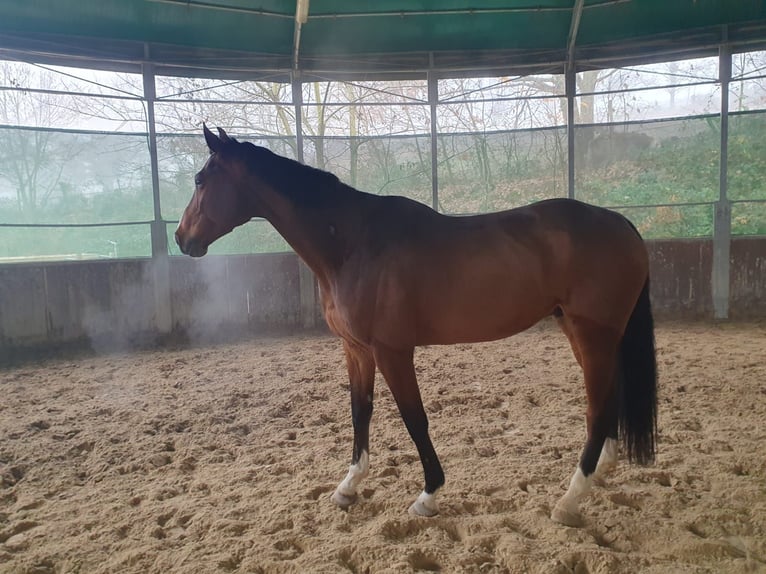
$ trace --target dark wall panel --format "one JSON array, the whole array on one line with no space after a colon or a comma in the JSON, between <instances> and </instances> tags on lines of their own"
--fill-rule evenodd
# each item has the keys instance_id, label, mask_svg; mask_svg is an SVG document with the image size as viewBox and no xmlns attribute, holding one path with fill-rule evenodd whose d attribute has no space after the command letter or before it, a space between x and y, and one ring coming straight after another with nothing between
<instances>
[{"instance_id":1,"label":"dark wall panel","mask_svg":"<svg viewBox=\"0 0 766 574\"><path fill-rule=\"evenodd\" d=\"M675 240L671 241L647 241L650 260L650 273L652 304L655 315L681 318L712 317L711 271L712 267L712 242L704 240Z\"/></svg>"}]
</instances>

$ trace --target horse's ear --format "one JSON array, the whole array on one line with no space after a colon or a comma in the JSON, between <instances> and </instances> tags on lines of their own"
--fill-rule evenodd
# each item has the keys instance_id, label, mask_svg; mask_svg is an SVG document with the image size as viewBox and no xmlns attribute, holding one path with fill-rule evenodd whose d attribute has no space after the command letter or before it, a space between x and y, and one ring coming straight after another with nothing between
<instances>
[{"instance_id":1,"label":"horse's ear","mask_svg":"<svg viewBox=\"0 0 766 574\"><path fill-rule=\"evenodd\" d=\"M229 143L232 141L231 139L221 127L217 128L220 140L224 143Z\"/></svg>"},{"instance_id":2,"label":"horse's ear","mask_svg":"<svg viewBox=\"0 0 766 574\"><path fill-rule=\"evenodd\" d=\"M217 152L222 148L223 142L209 130L203 122L203 131L206 142L211 153Z\"/></svg>"}]
</instances>

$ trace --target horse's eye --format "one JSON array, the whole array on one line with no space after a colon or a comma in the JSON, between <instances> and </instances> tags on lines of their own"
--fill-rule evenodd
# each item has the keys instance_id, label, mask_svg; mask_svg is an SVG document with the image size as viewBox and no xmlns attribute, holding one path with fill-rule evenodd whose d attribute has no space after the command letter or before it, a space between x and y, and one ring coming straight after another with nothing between
<instances>
[{"instance_id":1,"label":"horse's eye","mask_svg":"<svg viewBox=\"0 0 766 574\"><path fill-rule=\"evenodd\" d=\"M202 184L202 179L200 175L198 173L196 176L195 174L194 180L195 186L201 186Z\"/></svg>"}]
</instances>

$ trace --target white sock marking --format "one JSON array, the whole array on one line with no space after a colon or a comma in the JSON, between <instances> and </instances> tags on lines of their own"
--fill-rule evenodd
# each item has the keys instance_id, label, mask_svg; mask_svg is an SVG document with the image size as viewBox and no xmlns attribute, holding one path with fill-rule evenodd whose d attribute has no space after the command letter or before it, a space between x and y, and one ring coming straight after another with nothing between
<instances>
[{"instance_id":1,"label":"white sock marking","mask_svg":"<svg viewBox=\"0 0 766 574\"><path fill-rule=\"evenodd\" d=\"M618 444L616 439L606 438L596 467L595 474L599 477L601 477L613 469L617 462L618 458Z\"/></svg>"},{"instance_id":2,"label":"white sock marking","mask_svg":"<svg viewBox=\"0 0 766 574\"><path fill-rule=\"evenodd\" d=\"M558 503L568 511L574 514L578 513L578 502L580 498L590 490L592 479L592 475L587 477L583 473L579 466L578 466L570 481L568 490Z\"/></svg>"},{"instance_id":3,"label":"white sock marking","mask_svg":"<svg viewBox=\"0 0 766 574\"><path fill-rule=\"evenodd\" d=\"M430 494L424 491L423 490L413 505L414 509L415 507L426 511L418 514L429 516L439 513L438 504L436 498L436 493Z\"/></svg>"},{"instance_id":4,"label":"white sock marking","mask_svg":"<svg viewBox=\"0 0 766 574\"><path fill-rule=\"evenodd\" d=\"M362 451L358 462L350 466L347 475L340 484L337 489L340 493L346 496L353 496L356 492L357 487L361 482L369 473L369 456L367 451Z\"/></svg>"}]
</instances>

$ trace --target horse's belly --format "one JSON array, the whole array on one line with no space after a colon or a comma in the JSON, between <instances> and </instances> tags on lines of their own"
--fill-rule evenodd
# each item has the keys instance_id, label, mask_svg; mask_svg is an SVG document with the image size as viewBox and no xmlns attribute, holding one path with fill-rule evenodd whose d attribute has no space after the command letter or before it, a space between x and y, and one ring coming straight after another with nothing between
<instances>
[{"instance_id":1,"label":"horse's belly","mask_svg":"<svg viewBox=\"0 0 766 574\"><path fill-rule=\"evenodd\" d=\"M525 294L516 290L489 289L479 293L450 294L434 295L418 315L418 332L419 344L446 344L488 341L507 337L525 330L550 313L555 305L553 298L544 296L540 293L531 293Z\"/></svg>"}]
</instances>

